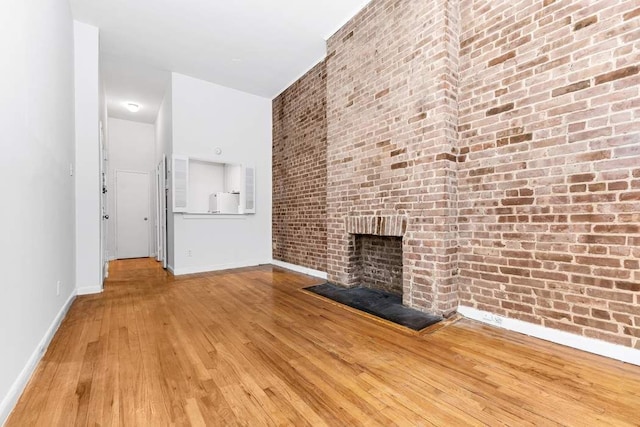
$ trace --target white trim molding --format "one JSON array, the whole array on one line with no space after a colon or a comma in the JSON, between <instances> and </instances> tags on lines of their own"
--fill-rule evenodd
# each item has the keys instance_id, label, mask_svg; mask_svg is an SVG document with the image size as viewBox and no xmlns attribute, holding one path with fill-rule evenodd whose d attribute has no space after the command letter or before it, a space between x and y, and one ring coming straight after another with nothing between
<instances>
[{"instance_id":1,"label":"white trim molding","mask_svg":"<svg viewBox=\"0 0 640 427\"><path fill-rule=\"evenodd\" d=\"M324 272L301 266L281 261L273 259L270 263L276 266L287 269L304 274L316 277L327 280L328 276L326 272Z\"/></svg>"},{"instance_id":2,"label":"white trim molding","mask_svg":"<svg viewBox=\"0 0 640 427\"><path fill-rule=\"evenodd\" d=\"M103 292L103 287L101 286L89 286L85 287L79 287L76 289L76 293L78 296L87 295L98 294Z\"/></svg>"},{"instance_id":3,"label":"white trim molding","mask_svg":"<svg viewBox=\"0 0 640 427\"><path fill-rule=\"evenodd\" d=\"M32 354L29 358L26 364L12 385L4 398L0 403L0 426L5 423L34 372L42 357L45 353L55 334L70 308L76 297L76 291L74 290L62 307L54 319L51 325Z\"/></svg>"},{"instance_id":4,"label":"white trim molding","mask_svg":"<svg viewBox=\"0 0 640 427\"><path fill-rule=\"evenodd\" d=\"M169 267L169 269L175 276L208 272L218 271L223 270L257 266L261 264L265 264L265 261L246 261L242 262L222 264L217 264L205 266L199 266L189 267L175 268Z\"/></svg>"},{"instance_id":5,"label":"white trim molding","mask_svg":"<svg viewBox=\"0 0 640 427\"><path fill-rule=\"evenodd\" d=\"M509 330L588 352L632 364L640 366L640 350L574 334L526 322L501 316L488 312L465 306L459 306L457 311L461 315L470 319Z\"/></svg>"}]
</instances>

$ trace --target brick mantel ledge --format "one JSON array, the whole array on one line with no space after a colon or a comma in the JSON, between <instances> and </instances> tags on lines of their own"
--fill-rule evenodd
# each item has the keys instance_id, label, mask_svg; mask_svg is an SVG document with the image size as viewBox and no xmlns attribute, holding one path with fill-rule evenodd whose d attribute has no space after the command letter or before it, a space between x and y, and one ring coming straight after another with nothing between
<instances>
[{"instance_id":1,"label":"brick mantel ledge","mask_svg":"<svg viewBox=\"0 0 640 427\"><path fill-rule=\"evenodd\" d=\"M405 234L407 227L407 217L399 215L382 216L366 215L361 215L357 216L349 216L345 218L346 228L347 233L352 234L363 234L383 236L396 236L401 237Z\"/></svg>"}]
</instances>

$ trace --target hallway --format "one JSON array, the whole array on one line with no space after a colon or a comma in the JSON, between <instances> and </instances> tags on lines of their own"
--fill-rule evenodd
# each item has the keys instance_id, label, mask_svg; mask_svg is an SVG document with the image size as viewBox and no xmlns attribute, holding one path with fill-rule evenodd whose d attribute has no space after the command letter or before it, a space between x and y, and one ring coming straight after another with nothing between
<instances>
[{"instance_id":1,"label":"hallway","mask_svg":"<svg viewBox=\"0 0 640 427\"><path fill-rule=\"evenodd\" d=\"M77 298L8 422L8 426L41 425L137 425L423 425L631 425L637 423L640 394L640 368L465 320L459 321L425 336L407 332L345 309L299 290L321 280L267 266L172 277L150 258L112 262L104 293Z\"/></svg>"}]
</instances>

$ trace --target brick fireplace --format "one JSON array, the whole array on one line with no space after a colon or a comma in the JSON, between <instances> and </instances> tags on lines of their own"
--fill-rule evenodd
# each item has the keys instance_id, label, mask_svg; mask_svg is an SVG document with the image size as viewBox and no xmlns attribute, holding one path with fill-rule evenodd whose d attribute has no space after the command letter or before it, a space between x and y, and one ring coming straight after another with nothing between
<instances>
[{"instance_id":1,"label":"brick fireplace","mask_svg":"<svg viewBox=\"0 0 640 427\"><path fill-rule=\"evenodd\" d=\"M403 296L404 286L403 261L403 237L406 230L406 218L395 216L360 216L362 217L348 217L346 227L349 251L346 280L341 284L345 286L362 286L382 290Z\"/></svg>"},{"instance_id":2,"label":"brick fireplace","mask_svg":"<svg viewBox=\"0 0 640 427\"><path fill-rule=\"evenodd\" d=\"M447 270L443 272L437 270L449 267L450 258L441 247L441 241L433 241L430 247L415 239L417 233L410 228L410 216L391 215L383 216L367 215L347 216L344 221L343 238L333 246L345 250L343 258L332 257L329 249L329 266L335 266L339 273L329 270L329 281L347 287L362 286L382 290L402 296L404 305L424 311L446 315L452 312L455 307L449 306L453 300L456 305L455 294L451 295L453 288L446 279ZM435 257L436 253L443 253L442 260ZM425 258L433 261L430 263L424 262Z\"/></svg>"},{"instance_id":3,"label":"brick fireplace","mask_svg":"<svg viewBox=\"0 0 640 427\"><path fill-rule=\"evenodd\" d=\"M358 235L394 236L402 239L402 304L423 311L446 316L456 310L458 302L454 277L457 273L457 214L456 210L457 108L455 87L457 79L457 11L454 3L444 3L441 8L422 2L404 2L402 8L392 9L389 14L374 11L376 5L384 9L385 3L376 2L370 9L346 25L329 39L327 61L327 270L329 281L345 286L356 286L360 276ZM410 34L411 42L401 37L381 40L372 34ZM361 21L366 19L368 31L361 31ZM403 61L397 61L398 52L402 52Z\"/></svg>"}]
</instances>

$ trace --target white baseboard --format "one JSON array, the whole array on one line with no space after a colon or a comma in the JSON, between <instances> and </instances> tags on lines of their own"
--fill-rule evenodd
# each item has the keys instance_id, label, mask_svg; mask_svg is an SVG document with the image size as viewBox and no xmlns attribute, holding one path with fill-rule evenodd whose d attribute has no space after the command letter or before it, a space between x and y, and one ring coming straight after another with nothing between
<instances>
[{"instance_id":1,"label":"white baseboard","mask_svg":"<svg viewBox=\"0 0 640 427\"><path fill-rule=\"evenodd\" d=\"M167 264L167 269L171 274L175 275L175 272L174 267L169 264Z\"/></svg>"},{"instance_id":2,"label":"white baseboard","mask_svg":"<svg viewBox=\"0 0 640 427\"><path fill-rule=\"evenodd\" d=\"M457 312L465 317L484 323L531 336L577 349L636 365L640 365L640 350L574 334L518 320L496 315L489 312L465 306L459 306Z\"/></svg>"},{"instance_id":3,"label":"white baseboard","mask_svg":"<svg viewBox=\"0 0 640 427\"><path fill-rule=\"evenodd\" d=\"M170 271L177 276L182 275L199 273L223 270L256 266L260 264L264 264L264 261L243 261L243 262L220 264L209 265L203 266L199 266L176 268L169 267Z\"/></svg>"},{"instance_id":4,"label":"white baseboard","mask_svg":"<svg viewBox=\"0 0 640 427\"><path fill-rule=\"evenodd\" d=\"M75 289L62 307L31 356L4 398L0 403L0 426L4 424L12 411L45 352L76 297Z\"/></svg>"},{"instance_id":5,"label":"white baseboard","mask_svg":"<svg viewBox=\"0 0 640 427\"><path fill-rule=\"evenodd\" d=\"M80 296L81 295L85 295L98 294L103 292L103 287L99 285L95 286L80 287L76 289L76 294Z\"/></svg>"},{"instance_id":6,"label":"white baseboard","mask_svg":"<svg viewBox=\"0 0 640 427\"><path fill-rule=\"evenodd\" d=\"M301 266L281 261L273 259L271 262L273 265L294 271L308 275L320 278L326 280L328 276L326 272L324 272Z\"/></svg>"}]
</instances>

